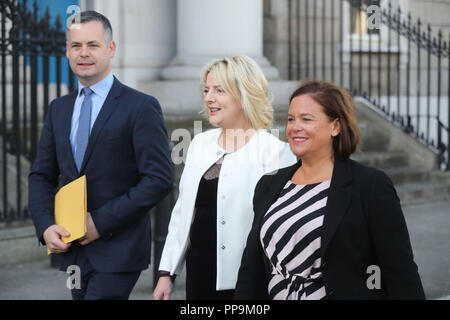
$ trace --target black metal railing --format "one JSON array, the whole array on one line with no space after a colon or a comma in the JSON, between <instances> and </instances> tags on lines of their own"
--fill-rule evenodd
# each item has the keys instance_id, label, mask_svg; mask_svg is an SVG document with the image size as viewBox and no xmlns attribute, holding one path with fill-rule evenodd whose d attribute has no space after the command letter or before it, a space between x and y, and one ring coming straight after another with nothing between
<instances>
[{"instance_id":1,"label":"black metal railing","mask_svg":"<svg viewBox=\"0 0 450 320\"><path fill-rule=\"evenodd\" d=\"M404 18L400 7L394 10L390 1L381 2L376 0L288 0L289 21L288 26L288 79L314 78L332 81L347 89L354 95L362 97L385 114L386 119L401 127L404 131L423 143L439 155L441 169L450 170L450 37L446 41L440 29L434 37L429 23L425 27L419 18L414 24L410 12ZM380 23L379 27L371 29L366 27L369 18ZM371 13L366 9L373 4L380 10Z\"/></svg>"},{"instance_id":2,"label":"black metal railing","mask_svg":"<svg viewBox=\"0 0 450 320\"><path fill-rule=\"evenodd\" d=\"M0 137L2 160L1 176L2 184L2 202L0 206L0 222L25 219L29 217L26 204L27 176L30 164L35 158L40 131L50 100L74 89L74 78L65 58L65 31L62 27L60 17L56 17L56 21L52 24L48 9L44 17L38 17L38 7L35 0L31 11L28 7L27 0L20 2L13 0L2 0L0 4L1 18L1 77L0 81L1 99L1 112Z\"/></svg>"}]
</instances>

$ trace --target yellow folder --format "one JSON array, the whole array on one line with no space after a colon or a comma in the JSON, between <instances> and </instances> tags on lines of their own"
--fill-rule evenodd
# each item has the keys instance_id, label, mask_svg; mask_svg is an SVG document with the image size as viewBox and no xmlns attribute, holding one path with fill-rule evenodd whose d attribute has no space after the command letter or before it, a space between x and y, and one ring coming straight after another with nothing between
<instances>
[{"instance_id":1,"label":"yellow folder","mask_svg":"<svg viewBox=\"0 0 450 320\"><path fill-rule=\"evenodd\" d=\"M60 238L65 243L69 243L84 236L86 232L87 204L86 175L83 176L62 187L57 193L55 197L55 224L59 225L70 233L70 236ZM50 254L49 249L47 254Z\"/></svg>"}]
</instances>

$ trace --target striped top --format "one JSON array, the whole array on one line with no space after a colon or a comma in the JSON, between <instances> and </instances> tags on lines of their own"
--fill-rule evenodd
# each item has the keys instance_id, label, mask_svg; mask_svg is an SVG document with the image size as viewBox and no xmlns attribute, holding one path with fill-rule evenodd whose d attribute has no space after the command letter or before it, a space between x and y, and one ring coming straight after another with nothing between
<instances>
[{"instance_id":1,"label":"striped top","mask_svg":"<svg viewBox=\"0 0 450 320\"><path fill-rule=\"evenodd\" d=\"M268 292L271 299L278 300L316 300L323 299L326 295L321 272L321 257L320 253L321 243L321 237L325 207L327 202L330 180L319 183L306 185L297 185L288 181L277 199L265 214L260 234L260 239L266 255L269 259L272 268L272 272L268 287Z\"/></svg>"}]
</instances>

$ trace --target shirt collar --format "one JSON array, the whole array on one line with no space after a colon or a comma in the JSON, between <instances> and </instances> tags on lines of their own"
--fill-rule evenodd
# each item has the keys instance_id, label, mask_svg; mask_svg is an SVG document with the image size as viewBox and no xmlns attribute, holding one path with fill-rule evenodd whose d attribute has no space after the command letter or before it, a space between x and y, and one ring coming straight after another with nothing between
<instances>
[{"instance_id":1,"label":"shirt collar","mask_svg":"<svg viewBox=\"0 0 450 320\"><path fill-rule=\"evenodd\" d=\"M111 71L105 78L89 87L93 92L102 98L105 98L109 92L111 88L114 81L114 78ZM82 95L81 94L81 91L84 87L78 80L78 96Z\"/></svg>"}]
</instances>

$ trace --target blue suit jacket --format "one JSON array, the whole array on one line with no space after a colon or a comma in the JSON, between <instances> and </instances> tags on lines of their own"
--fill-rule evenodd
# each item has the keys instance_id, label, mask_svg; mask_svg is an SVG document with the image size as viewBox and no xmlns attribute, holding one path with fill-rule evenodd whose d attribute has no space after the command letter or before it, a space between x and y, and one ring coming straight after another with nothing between
<instances>
[{"instance_id":1,"label":"blue suit jacket","mask_svg":"<svg viewBox=\"0 0 450 320\"><path fill-rule=\"evenodd\" d=\"M100 234L101 238L87 245L86 252L93 267L102 272L128 272L146 269L150 263L151 243L151 232L149 210L154 206L171 190L173 183L173 166L171 162L167 134L160 105L155 98L137 91L122 84L115 77L113 85L95 122L93 127L80 172L76 168L70 144L71 119L77 91L52 101L49 107L40 139L37 154L29 176L29 209L35 225L38 238L44 245L43 232L54 223L54 196L59 185L63 186L83 175L87 176L87 207ZM68 252L59 255L60 269L64 270L75 262L77 246L72 245Z\"/></svg>"}]
</instances>

